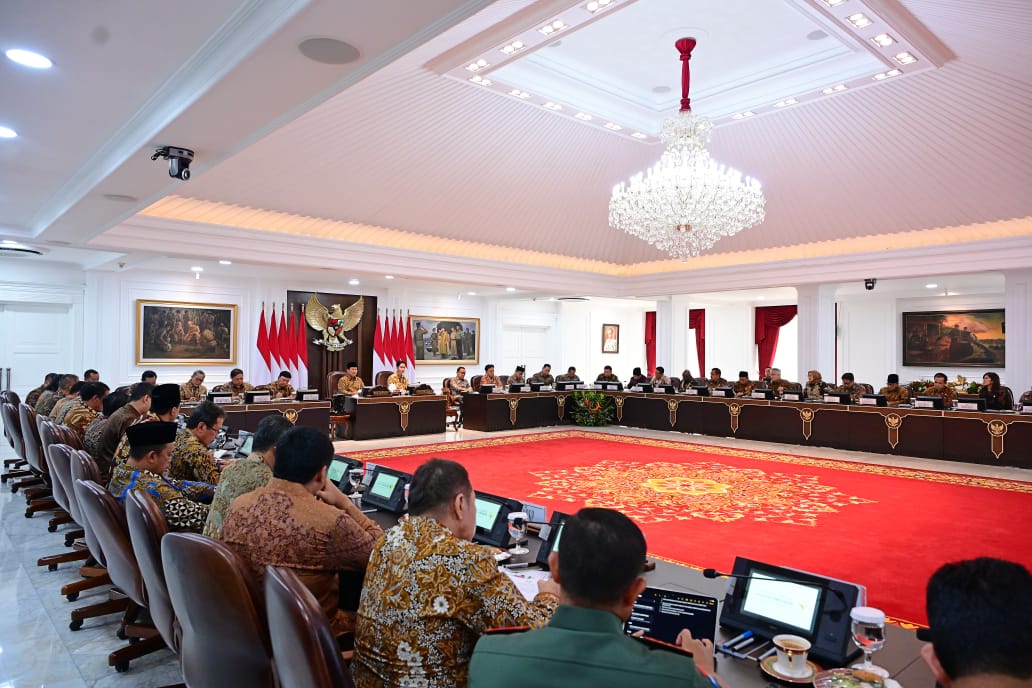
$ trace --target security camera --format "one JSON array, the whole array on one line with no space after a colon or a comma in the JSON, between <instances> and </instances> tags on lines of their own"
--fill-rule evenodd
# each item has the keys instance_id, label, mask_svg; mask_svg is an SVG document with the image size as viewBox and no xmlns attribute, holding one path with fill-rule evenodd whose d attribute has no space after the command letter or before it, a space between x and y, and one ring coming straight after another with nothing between
<instances>
[{"instance_id":1,"label":"security camera","mask_svg":"<svg viewBox=\"0 0 1032 688\"><path fill-rule=\"evenodd\" d=\"M876 278L868 278L864 280L864 285L866 290L870 291L874 290L877 280Z\"/></svg>"},{"instance_id":2,"label":"security camera","mask_svg":"<svg viewBox=\"0 0 1032 688\"><path fill-rule=\"evenodd\" d=\"M194 157L194 151L180 147L170 146L164 146L156 149L151 158L152 161L161 158L169 160L169 176L185 181L189 181L191 175L189 167Z\"/></svg>"}]
</instances>

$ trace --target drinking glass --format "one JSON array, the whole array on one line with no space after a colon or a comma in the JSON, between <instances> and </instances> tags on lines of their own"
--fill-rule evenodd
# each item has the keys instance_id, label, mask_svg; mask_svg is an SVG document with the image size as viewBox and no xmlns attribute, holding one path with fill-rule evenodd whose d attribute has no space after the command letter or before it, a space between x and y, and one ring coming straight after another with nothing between
<instances>
[{"instance_id":1,"label":"drinking glass","mask_svg":"<svg viewBox=\"0 0 1032 688\"><path fill-rule=\"evenodd\" d=\"M351 493L354 494L358 492L358 489L362 482L364 476L365 470L364 468L355 468L348 471L348 478L351 489Z\"/></svg>"},{"instance_id":2,"label":"drinking glass","mask_svg":"<svg viewBox=\"0 0 1032 688\"><path fill-rule=\"evenodd\" d=\"M883 611L872 607L855 607L850 611L852 640L864 653L864 661L855 665L851 668L862 669L886 677L890 674L887 670L872 663L872 654L883 647L885 643L885 625L886 617Z\"/></svg>"},{"instance_id":3,"label":"drinking glass","mask_svg":"<svg viewBox=\"0 0 1032 688\"><path fill-rule=\"evenodd\" d=\"M508 515L508 533L515 539L515 545L508 551L513 555L523 555L529 553L529 549L521 545L522 539L526 531L527 523L527 514L523 512L515 512Z\"/></svg>"}]
</instances>

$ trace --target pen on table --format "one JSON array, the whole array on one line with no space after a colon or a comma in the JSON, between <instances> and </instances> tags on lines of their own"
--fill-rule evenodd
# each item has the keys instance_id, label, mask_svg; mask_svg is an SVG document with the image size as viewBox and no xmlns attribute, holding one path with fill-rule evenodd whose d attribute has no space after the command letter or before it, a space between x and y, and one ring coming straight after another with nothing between
<instances>
[{"instance_id":1,"label":"pen on table","mask_svg":"<svg viewBox=\"0 0 1032 688\"><path fill-rule=\"evenodd\" d=\"M728 641L725 642L720 646L725 648L729 647L742 640L753 637L753 630L746 630L737 636Z\"/></svg>"},{"instance_id":2,"label":"pen on table","mask_svg":"<svg viewBox=\"0 0 1032 688\"><path fill-rule=\"evenodd\" d=\"M771 655L775 653L777 650L776 646L769 649L757 658L758 660L762 660Z\"/></svg>"},{"instance_id":3,"label":"pen on table","mask_svg":"<svg viewBox=\"0 0 1032 688\"><path fill-rule=\"evenodd\" d=\"M509 569L519 569L526 568L530 565L526 562L519 562L521 563L503 564L503 566Z\"/></svg>"},{"instance_id":4,"label":"pen on table","mask_svg":"<svg viewBox=\"0 0 1032 688\"><path fill-rule=\"evenodd\" d=\"M735 651L725 646L721 646L717 648L717 651L730 656L741 659L749 659L748 655Z\"/></svg>"}]
</instances>

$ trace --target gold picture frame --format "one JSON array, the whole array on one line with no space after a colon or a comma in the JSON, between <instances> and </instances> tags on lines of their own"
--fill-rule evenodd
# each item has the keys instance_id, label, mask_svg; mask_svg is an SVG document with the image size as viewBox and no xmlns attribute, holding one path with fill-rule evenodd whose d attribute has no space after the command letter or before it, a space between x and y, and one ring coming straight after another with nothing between
<instances>
[{"instance_id":1,"label":"gold picture frame","mask_svg":"<svg viewBox=\"0 0 1032 688\"><path fill-rule=\"evenodd\" d=\"M620 324L602 324L602 345L601 352L604 354L618 354L619 350Z\"/></svg>"},{"instance_id":2,"label":"gold picture frame","mask_svg":"<svg viewBox=\"0 0 1032 688\"><path fill-rule=\"evenodd\" d=\"M214 304L136 299L136 329L135 348L137 365L184 365L213 364L236 365L237 359L238 307L234 304Z\"/></svg>"},{"instance_id":3,"label":"gold picture frame","mask_svg":"<svg viewBox=\"0 0 1032 688\"><path fill-rule=\"evenodd\" d=\"M413 341L416 365L425 364L479 365L480 357L480 318L472 318L418 315L409 315L409 322L413 335ZM443 327L449 334L446 340L441 338L438 334ZM445 353L441 351L444 340L446 343ZM459 331L454 331L457 326Z\"/></svg>"}]
</instances>

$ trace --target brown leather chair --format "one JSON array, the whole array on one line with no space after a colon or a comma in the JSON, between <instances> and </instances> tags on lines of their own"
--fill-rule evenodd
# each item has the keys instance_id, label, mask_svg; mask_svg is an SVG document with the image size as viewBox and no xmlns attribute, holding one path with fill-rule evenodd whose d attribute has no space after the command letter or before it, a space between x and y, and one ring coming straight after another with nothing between
<instances>
[{"instance_id":1,"label":"brown leather chair","mask_svg":"<svg viewBox=\"0 0 1032 688\"><path fill-rule=\"evenodd\" d=\"M266 570L264 588L271 643L281 688L348 688L354 685L339 649L337 640L321 607L310 591L290 569L269 566Z\"/></svg>"},{"instance_id":2,"label":"brown leather chair","mask_svg":"<svg viewBox=\"0 0 1032 688\"><path fill-rule=\"evenodd\" d=\"M219 541L193 533L169 533L161 541L162 560L169 597L182 631L179 649L184 679L191 688L223 688L227 686L274 687L275 680L263 597L246 565L234 551Z\"/></svg>"},{"instance_id":3,"label":"brown leather chair","mask_svg":"<svg viewBox=\"0 0 1032 688\"><path fill-rule=\"evenodd\" d=\"M347 413L342 413L336 414L331 412L329 423L329 431L331 439L350 439L351 414ZM328 397L332 398L334 394L338 394L337 387L338 382L346 373L346 371L333 371L327 375L328 391ZM342 432L338 433L338 426L341 426Z\"/></svg>"},{"instance_id":4,"label":"brown leather chair","mask_svg":"<svg viewBox=\"0 0 1032 688\"><path fill-rule=\"evenodd\" d=\"M330 372L327 376L327 392L326 394L327 398L332 398L333 395L338 393L337 390L337 386L340 378L346 375L346 371L335 370Z\"/></svg>"},{"instance_id":5,"label":"brown leather chair","mask_svg":"<svg viewBox=\"0 0 1032 688\"><path fill-rule=\"evenodd\" d=\"M499 378L502 384L503 389L508 387L508 382L509 376L507 375L500 375Z\"/></svg>"},{"instance_id":6,"label":"brown leather chair","mask_svg":"<svg viewBox=\"0 0 1032 688\"><path fill-rule=\"evenodd\" d=\"M392 371L381 371L375 374L374 381L374 386L387 386L387 381L392 374Z\"/></svg>"},{"instance_id":7,"label":"brown leather chair","mask_svg":"<svg viewBox=\"0 0 1032 688\"><path fill-rule=\"evenodd\" d=\"M458 430L462 423L461 412L461 406L451 403L451 393L450 378L444 378L442 385L442 393L446 398L446 405L445 409L446 417L446 426L450 424L454 430Z\"/></svg>"},{"instance_id":8,"label":"brown leather chair","mask_svg":"<svg viewBox=\"0 0 1032 688\"><path fill-rule=\"evenodd\" d=\"M25 457L30 469L39 480L39 486L25 487L24 492L28 506L25 513L26 518L31 518L35 512L58 508L52 497L46 460L43 454L42 443L39 430L38 415L34 409L23 403L19 407L19 414L26 454Z\"/></svg>"},{"instance_id":9,"label":"brown leather chair","mask_svg":"<svg viewBox=\"0 0 1032 688\"><path fill-rule=\"evenodd\" d=\"M93 481L77 480L75 486L81 510L90 524L105 556L108 572L112 581L130 600L124 615L119 635L130 639L130 644L109 654L108 663L121 673L128 670L130 661L164 648L165 644L157 629L140 621L147 616L146 597L142 577L130 539L124 510L109 492Z\"/></svg>"},{"instance_id":10,"label":"brown leather chair","mask_svg":"<svg viewBox=\"0 0 1032 688\"><path fill-rule=\"evenodd\" d=\"M66 485L71 485L71 448L61 443L53 443L48 445L48 452L54 498L64 511L63 517L52 519L48 528L51 532L56 530L55 520L65 523L72 523L70 502L66 489ZM89 558L89 552L84 544L68 552L39 558L36 566L47 566L50 571L56 570L58 564L85 560ZM66 532L65 547L73 547L75 539L85 534L80 527ZM44 428L49 432L50 428Z\"/></svg>"},{"instance_id":11,"label":"brown leather chair","mask_svg":"<svg viewBox=\"0 0 1032 688\"><path fill-rule=\"evenodd\" d=\"M151 497L145 493L134 491L129 494L124 502L130 537L144 583L147 605L152 621L169 648L179 653L180 631L168 592L161 555L161 540L169 531L164 515Z\"/></svg>"},{"instance_id":12,"label":"brown leather chair","mask_svg":"<svg viewBox=\"0 0 1032 688\"><path fill-rule=\"evenodd\" d=\"M474 391L479 391L483 375L475 375L470 379L471 389Z\"/></svg>"},{"instance_id":13,"label":"brown leather chair","mask_svg":"<svg viewBox=\"0 0 1032 688\"><path fill-rule=\"evenodd\" d=\"M43 417L37 416L37 421L40 431L42 455L48 474L53 499L57 507L55 515L50 519L48 527L49 532L55 532L58 526L71 522L71 517L66 508L67 501L63 485L53 474L50 465L50 454L49 450L52 445L63 442L65 435L53 421Z\"/></svg>"},{"instance_id":14,"label":"brown leather chair","mask_svg":"<svg viewBox=\"0 0 1032 688\"><path fill-rule=\"evenodd\" d=\"M5 471L0 477L0 482L6 483L10 479L22 478L35 479L25 459L25 447L20 422L18 407L10 402L0 402L0 415L3 421L4 427L17 458L5 459L4 464ZM20 480L11 484L11 492L16 492L22 486Z\"/></svg>"}]
</instances>

